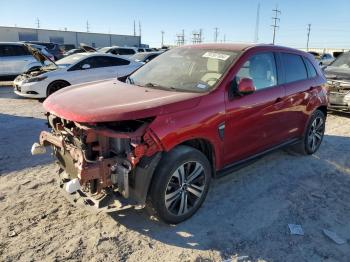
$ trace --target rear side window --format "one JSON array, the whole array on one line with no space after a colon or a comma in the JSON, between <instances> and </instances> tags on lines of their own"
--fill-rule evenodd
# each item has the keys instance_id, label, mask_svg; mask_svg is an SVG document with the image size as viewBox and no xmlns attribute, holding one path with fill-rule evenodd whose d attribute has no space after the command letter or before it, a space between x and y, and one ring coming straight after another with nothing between
<instances>
[{"instance_id":1,"label":"rear side window","mask_svg":"<svg viewBox=\"0 0 350 262\"><path fill-rule=\"evenodd\" d=\"M133 49L125 48L117 48L119 49L114 49L112 53L116 55L132 55L136 53Z\"/></svg>"},{"instance_id":2,"label":"rear side window","mask_svg":"<svg viewBox=\"0 0 350 262\"><path fill-rule=\"evenodd\" d=\"M308 73L308 77L311 78L313 78L317 76L317 72L315 68L310 61L306 58L304 58L305 63L307 68Z\"/></svg>"},{"instance_id":3,"label":"rear side window","mask_svg":"<svg viewBox=\"0 0 350 262\"><path fill-rule=\"evenodd\" d=\"M308 78L306 68L302 58L299 55L286 53L282 53L281 55L282 61L285 71L285 79L286 83L294 82Z\"/></svg>"},{"instance_id":4,"label":"rear side window","mask_svg":"<svg viewBox=\"0 0 350 262\"><path fill-rule=\"evenodd\" d=\"M101 56L97 56L95 60L96 66L94 67L103 67L118 66L127 65L131 63L127 60L119 58L107 57Z\"/></svg>"},{"instance_id":5,"label":"rear side window","mask_svg":"<svg viewBox=\"0 0 350 262\"><path fill-rule=\"evenodd\" d=\"M19 45L0 45L0 57L15 56L21 56L30 55L29 51L24 47Z\"/></svg>"}]
</instances>

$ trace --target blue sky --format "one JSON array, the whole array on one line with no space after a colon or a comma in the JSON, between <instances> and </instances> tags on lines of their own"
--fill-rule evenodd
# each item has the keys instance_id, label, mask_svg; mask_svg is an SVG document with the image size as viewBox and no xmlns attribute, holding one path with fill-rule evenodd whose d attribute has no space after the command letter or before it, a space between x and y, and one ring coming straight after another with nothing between
<instances>
[{"instance_id":1,"label":"blue sky","mask_svg":"<svg viewBox=\"0 0 350 262\"><path fill-rule=\"evenodd\" d=\"M272 10L277 5L282 12L276 42L278 44L301 48L306 46L306 40L307 24L312 23L310 42L310 46L321 48L327 47L344 48L350 48L350 0L344 0L299 0L203 0L199 1L191 0L162 1L156 0L113 1L109 0L90 1L72 0L47 1L39 0L24 1L14 0L0 0L0 25L11 26L36 27L36 16L40 19L41 27L51 29L63 29L85 31L87 19L90 23L90 31L95 32L129 34L133 34L133 21L141 21L142 29L142 42L154 46L159 46L161 41L161 31L165 30L165 44L174 44L177 33L184 29L187 44L189 42L192 31L202 29L205 42L212 42L214 38L214 26L219 28L219 41L223 40L225 34L227 42L250 42L254 40L257 6L261 4L259 32L259 42L268 43L272 42Z\"/></svg>"}]
</instances>

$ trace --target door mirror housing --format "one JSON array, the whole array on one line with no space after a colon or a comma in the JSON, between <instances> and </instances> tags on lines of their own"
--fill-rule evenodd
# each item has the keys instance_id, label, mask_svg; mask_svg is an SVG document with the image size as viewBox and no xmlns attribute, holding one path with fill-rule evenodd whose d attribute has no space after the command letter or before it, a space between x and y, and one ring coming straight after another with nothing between
<instances>
[{"instance_id":1,"label":"door mirror housing","mask_svg":"<svg viewBox=\"0 0 350 262\"><path fill-rule=\"evenodd\" d=\"M254 85L253 80L249 78L243 78L239 81L238 88L238 93L242 95L245 95L253 93L257 90L256 89Z\"/></svg>"},{"instance_id":2,"label":"door mirror housing","mask_svg":"<svg viewBox=\"0 0 350 262\"><path fill-rule=\"evenodd\" d=\"M91 68L90 64L83 64L81 67L82 70L90 69Z\"/></svg>"}]
</instances>

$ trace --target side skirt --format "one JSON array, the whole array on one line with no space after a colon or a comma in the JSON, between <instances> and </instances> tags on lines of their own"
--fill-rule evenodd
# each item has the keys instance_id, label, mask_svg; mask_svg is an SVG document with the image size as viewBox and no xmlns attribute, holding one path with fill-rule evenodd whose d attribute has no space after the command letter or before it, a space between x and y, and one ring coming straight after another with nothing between
<instances>
[{"instance_id":1,"label":"side skirt","mask_svg":"<svg viewBox=\"0 0 350 262\"><path fill-rule=\"evenodd\" d=\"M216 172L215 177L216 178L222 177L231 174L231 173L247 166L251 164L261 158L267 154L279 149L295 144L300 141L300 138L295 138L278 145L259 153L242 160L233 163L226 166L222 169Z\"/></svg>"}]
</instances>

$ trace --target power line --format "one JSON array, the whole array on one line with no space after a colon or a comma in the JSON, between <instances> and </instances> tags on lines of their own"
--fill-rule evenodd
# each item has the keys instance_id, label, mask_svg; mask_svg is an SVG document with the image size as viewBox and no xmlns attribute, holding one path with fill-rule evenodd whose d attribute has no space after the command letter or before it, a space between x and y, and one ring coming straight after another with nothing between
<instances>
[{"instance_id":1,"label":"power line","mask_svg":"<svg viewBox=\"0 0 350 262\"><path fill-rule=\"evenodd\" d=\"M306 49L308 52L309 48L309 44L310 36L311 28L311 24L308 24L307 35L307 45Z\"/></svg>"},{"instance_id":2,"label":"power line","mask_svg":"<svg viewBox=\"0 0 350 262\"><path fill-rule=\"evenodd\" d=\"M274 27L273 28L273 44L275 44L276 33L276 29L280 27L276 24L280 21L280 18L277 16L282 13L280 12L282 11L278 10L278 8L276 5L276 9L271 10L276 14L274 15L276 16L272 17L274 24L270 26Z\"/></svg>"},{"instance_id":3,"label":"power line","mask_svg":"<svg viewBox=\"0 0 350 262\"><path fill-rule=\"evenodd\" d=\"M217 42L218 40L218 36L219 32L218 31L218 27L215 27L214 30L214 42Z\"/></svg>"}]
</instances>

